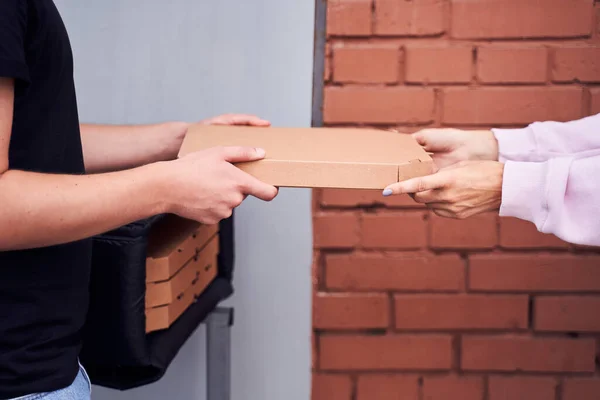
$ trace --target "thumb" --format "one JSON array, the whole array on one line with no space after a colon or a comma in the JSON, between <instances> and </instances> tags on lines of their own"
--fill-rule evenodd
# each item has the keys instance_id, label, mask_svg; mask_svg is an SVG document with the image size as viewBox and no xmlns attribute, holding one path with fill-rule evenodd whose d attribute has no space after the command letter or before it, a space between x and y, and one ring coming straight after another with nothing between
<instances>
[{"instance_id":1,"label":"thumb","mask_svg":"<svg viewBox=\"0 0 600 400\"><path fill-rule=\"evenodd\" d=\"M443 129L425 129L412 134L413 138L427 151L432 152L447 152L453 150L455 140L453 140L453 135L449 132Z\"/></svg>"},{"instance_id":2,"label":"thumb","mask_svg":"<svg viewBox=\"0 0 600 400\"><path fill-rule=\"evenodd\" d=\"M221 154L224 160L231 163L236 163L254 161L259 160L264 158L266 154L265 150L261 148L248 147L236 146L232 146L228 147L224 147Z\"/></svg>"}]
</instances>

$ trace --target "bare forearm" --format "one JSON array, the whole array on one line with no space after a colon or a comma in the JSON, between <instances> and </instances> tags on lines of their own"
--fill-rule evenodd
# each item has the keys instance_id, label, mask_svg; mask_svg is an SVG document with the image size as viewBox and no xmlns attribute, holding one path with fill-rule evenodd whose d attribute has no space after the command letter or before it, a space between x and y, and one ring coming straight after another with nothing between
<instances>
[{"instance_id":1,"label":"bare forearm","mask_svg":"<svg viewBox=\"0 0 600 400\"><path fill-rule=\"evenodd\" d=\"M162 186L157 165L152 165L122 172L103 174L78 176L70 175L52 175L10 170L0 176L0 251L49 246L65 243L89 237L162 212Z\"/></svg>"},{"instance_id":2,"label":"bare forearm","mask_svg":"<svg viewBox=\"0 0 600 400\"><path fill-rule=\"evenodd\" d=\"M90 173L104 172L122 170L148 164L153 162L171 160L176 157L189 124L180 122L170 122L161 124L129 126L81 124L81 135L86 171Z\"/></svg>"}]
</instances>

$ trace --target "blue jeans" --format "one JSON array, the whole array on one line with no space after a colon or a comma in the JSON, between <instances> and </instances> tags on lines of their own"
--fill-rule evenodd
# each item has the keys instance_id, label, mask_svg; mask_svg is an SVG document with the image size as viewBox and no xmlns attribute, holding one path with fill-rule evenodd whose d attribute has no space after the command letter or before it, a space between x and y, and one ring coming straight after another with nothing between
<instances>
[{"instance_id":1,"label":"blue jeans","mask_svg":"<svg viewBox=\"0 0 600 400\"><path fill-rule=\"evenodd\" d=\"M91 400L91 383L85 369L80 365L78 374L72 384L65 388L52 392L40 393L28 395L13 400Z\"/></svg>"}]
</instances>

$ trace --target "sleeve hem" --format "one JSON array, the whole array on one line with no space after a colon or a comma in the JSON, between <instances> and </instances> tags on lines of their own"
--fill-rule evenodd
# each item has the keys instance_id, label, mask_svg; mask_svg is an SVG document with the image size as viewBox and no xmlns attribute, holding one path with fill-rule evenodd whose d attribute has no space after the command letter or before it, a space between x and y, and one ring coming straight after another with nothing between
<instances>
[{"instance_id":1,"label":"sleeve hem","mask_svg":"<svg viewBox=\"0 0 600 400\"><path fill-rule=\"evenodd\" d=\"M23 83L28 86L30 83L30 78L27 65L24 63L19 61L0 59L0 77L11 78L17 79Z\"/></svg>"},{"instance_id":2,"label":"sleeve hem","mask_svg":"<svg viewBox=\"0 0 600 400\"><path fill-rule=\"evenodd\" d=\"M537 163L508 161L505 165L503 179L502 201L500 211L500 216L507 216L514 217L532 222L540 230L544 225L548 216L548 206L546 198L546 179L548 166L547 163Z\"/></svg>"},{"instance_id":3,"label":"sleeve hem","mask_svg":"<svg viewBox=\"0 0 600 400\"><path fill-rule=\"evenodd\" d=\"M533 134L530 127L518 129L491 129L498 143L499 161L504 163L509 160L516 161L533 161L533 159L537 149L537 145Z\"/></svg>"}]
</instances>

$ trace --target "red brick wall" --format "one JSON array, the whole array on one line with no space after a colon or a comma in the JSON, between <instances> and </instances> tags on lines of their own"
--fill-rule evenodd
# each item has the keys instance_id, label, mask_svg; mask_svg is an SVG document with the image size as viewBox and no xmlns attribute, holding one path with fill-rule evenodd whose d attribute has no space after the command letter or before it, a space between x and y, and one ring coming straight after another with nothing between
<instances>
[{"instance_id":1,"label":"red brick wall","mask_svg":"<svg viewBox=\"0 0 600 400\"><path fill-rule=\"evenodd\" d=\"M314 273L313 400L600 400L600 372L596 360L600 335L600 254L594 249L569 245L553 236L539 234L531 223L484 214L461 222L435 217L406 197L383 198L378 192L364 191L324 190L314 192ZM600 112L600 2L580 0L328 0L327 49L323 113L325 125L395 127L407 132L430 126L483 127L498 126L517 127L541 119L568 120Z\"/></svg>"}]
</instances>

